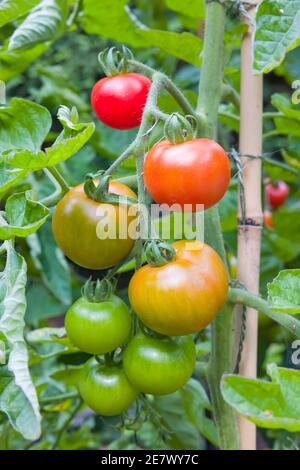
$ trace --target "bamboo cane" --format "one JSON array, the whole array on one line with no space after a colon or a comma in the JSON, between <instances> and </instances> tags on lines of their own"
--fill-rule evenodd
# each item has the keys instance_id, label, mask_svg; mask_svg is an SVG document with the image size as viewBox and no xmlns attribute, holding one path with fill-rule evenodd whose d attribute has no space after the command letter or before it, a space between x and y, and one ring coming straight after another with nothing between
<instances>
[{"instance_id":1,"label":"bamboo cane","mask_svg":"<svg viewBox=\"0 0 300 470\"><path fill-rule=\"evenodd\" d=\"M238 236L238 279L253 293L258 293L259 289L260 250L262 224L261 189L261 160L241 157L242 162L246 209L246 224L239 223ZM249 29L242 42L241 55L241 108L240 151L241 155L246 154L261 155L262 149L262 123L263 81L262 76L254 76L251 69L252 55L252 29L249 18L244 19L249 25ZM250 377L256 377L257 367L257 348L258 316L257 311L251 308L247 308L246 333L240 367L240 374ZM241 450L256 450L256 426L240 416L239 423ZM240 334L240 309L236 310L236 325L237 339ZM248 11L250 17L254 19L255 7L259 0L253 0L253 5ZM239 221L242 216L241 205L239 203Z\"/></svg>"}]
</instances>

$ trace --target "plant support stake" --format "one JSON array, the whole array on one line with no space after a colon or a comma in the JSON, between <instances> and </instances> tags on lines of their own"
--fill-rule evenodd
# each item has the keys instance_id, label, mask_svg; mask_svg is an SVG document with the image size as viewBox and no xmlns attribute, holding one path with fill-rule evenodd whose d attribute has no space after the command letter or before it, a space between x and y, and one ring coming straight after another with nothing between
<instances>
[{"instance_id":1,"label":"plant support stake","mask_svg":"<svg viewBox=\"0 0 300 470\"><path fill-rule=\"evenodd\" d=\"M239 203L238 254L238 280L252 293L259 293L260 248L262 224L261 189L261 159L251 159L242 156L247 154L262 155L262 141L263 111L262 107L263 97L263 81L262 76L254 76L252 69L252 26L250 26L250 19L255 17L255 7L259 0L255 0L248 10L249 15L243 19L249 26L248 31L243 38L241 52L241 102L240 149L245 200L245 214L243 214ZM246 334L240 366L240 374L249 377L256 377L257 357L258 314L255 309L247 307L246 318ZM256 450L256 426L243 418L239 418L240 442L242 450ZM237 306L235 327L237 342L239 341L241 326L241 309Z\"/></svg>"}]
</instances>

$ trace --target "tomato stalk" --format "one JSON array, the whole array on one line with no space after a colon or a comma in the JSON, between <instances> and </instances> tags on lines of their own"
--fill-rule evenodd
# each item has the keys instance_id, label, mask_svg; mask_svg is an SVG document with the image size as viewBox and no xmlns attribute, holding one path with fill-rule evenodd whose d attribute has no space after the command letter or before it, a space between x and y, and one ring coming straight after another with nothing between
<instances>
[{"instance_id":1,"label":"tomato stalk","mask_svg":"<svg viewBox=\"0 0 300 470\"><path fill-rule=\"evenodd\" d=\"M222 95L223 77L223 55L224 45L225 11L224 5L218 2L211 2L207 4L203 55L197 112L205 116L206 125L204 131L199 134L209 138L216 138L217 130L218 110ZM220 387L221 379L223 374L232 372L233 366L233 353L234 339L232 330L233 318L233 310L231 305L227 304L223 310L218 314L212 325L212 346L208 376L212 399L214 417L218 427L220 447L227 450L239 448L238 430L235 413L230 406L225 403L221 394ZM226 256L218 208L215 206L205 212L205 235L210 244L219 254L226 264Z\"/></svg>"}]
</instances>

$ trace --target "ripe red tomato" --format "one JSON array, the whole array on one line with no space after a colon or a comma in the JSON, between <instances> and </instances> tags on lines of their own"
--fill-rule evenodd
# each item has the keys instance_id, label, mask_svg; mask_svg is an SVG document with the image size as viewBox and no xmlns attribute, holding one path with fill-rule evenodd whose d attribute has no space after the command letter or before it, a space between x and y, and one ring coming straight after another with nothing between
<instances>
[{"instance_id":1,"label":"ripe red tomato","mask_svg":"<svg viewBox=\"0 0 300 470\"><path fill-rule=\"evenodd\" d=\"M135 73L125 73L104 78L98 81L92 90L91 99L92 106L98 118L108 126L116 129L123 130L138 127L141 122L143 112L151 85L151 81L143 75Z\"/></svg>"},{"instance_id":2,"label":"ripe red tomato","mask_svg":"<svg viewBox=\"0 0 300 470\"><path fill-rule=\"evenodd\" d=\"M175 338L165 337L160 339L146 336L140 332L131 340L125 350L123 358L124 368L126 374L131 384L138 390L144 393L161 395L173 393L184 385L191 376L195 366L196 358L196 351L192 336L187 336Z\"/></svg>"},{"instance_id":3,"label":"ripe red tomato","mask_svg":"<svg viewBox=\"0 0 300 470\"><path fill-rule=\"evenodd\" d=\"M272 209L276 209L282 205L283 205L287 198L289 193L289 186L283 181L279 181L275 184L268 184L266 187L266 192L267 200L269 204Z\"/></svg>"},{"instance_id":4,"label":"ripe red tomato","mask_svg":"<svg viewBox=\"0 0 300 470\"><path fill-rule=\"evenodd\" d=\"M172 144L166 140L155 144L145 158L144 171L145 186L153 198L157 203L171 205L177 203L181 208L186 204L191 204L194 212L197 204L204 204L204 208L208 209L218 202L224 195L228 188L230 180L230 164L228 156L222 147L212 140L206 139L195 139L177 144Z\"/></svg>"},{"instance_id":5,"label":"ripe red tomato","mask_svg":"<svg viewBox=\"0 0 300 470\"><path fill-rule=\"evenodd\" d=\"M85 403L94 411L104 416L112 416L120 414L128 409L131 404L137 397L138 393L129 382L121 365L113 365L111 366L98 364L95 359L91 359L84 365L78 385L79 391Z\"/></svg>"},{"instance_id":6,"label":"ripe red tomato","mask_svg":"<svg viewBox=\"0 0 300 470\"><path fill-rule=\"evenodd\" d=\"M67 334L70 341L82 351L92 354L99 355L114 351L126 341L131 331L131 315L127 306L123 300L115 295L111 295L108 299L100 302L91 302L81 296L70 308L67 313L65 319L65 325Z\"/></svg>"},{"instance_id":7,"label":"ripe red tomato","mask_svg":"<svg viewBox=\"0 0 300 470\"><path fill-rule=\"evenodd\" d=\"M129 298L133 308L144 324L153 330L165 335L176 336L191 334L199 331L206 327L214 318L223 306L227 298L228 286L228 278L225 266L218 254L209 246L199 241L187 241L181 240L173 244L176 251L176 259L158 268L147 264L135 272L129 284Z\"/></svg>"},{"instance_id":8,"label":"ripe red tomato","mask_svg":"<svg viewBox=\"0 0 300 470\"><path fill-rule=\"evenodd\" d=\"M128 231L130 224L136 220L136 217L128 214L129 208L126 204L112 204L97 202L87 197L84 191L83 185L79 185L68 192L57 205L53 215L52 229L57 243L67 257L80 266L90 269L105 269L116 265L128 255L134 246L134 239L130 237ZM128 187L122 184L115 182L110 182L109 187L109 192L122 196L136 198L136 194ZM108 238L98 238L99 229L105 233L107 224L108 224L115 227L116 236ZM125 236L120 236L120 224L126 221Z\"/></svg>"},{"instance_id":9,"label":"ripe red tomato","mask_svg":"<svg viewBox=\"0 0 300 470\"><path fill-rule=\"evenodd\" d=\"M264 213L264 222L265 226L269 228L273 228L274 227L273 224L272 212L267 210Z\"/></svg>"}]
</instances>

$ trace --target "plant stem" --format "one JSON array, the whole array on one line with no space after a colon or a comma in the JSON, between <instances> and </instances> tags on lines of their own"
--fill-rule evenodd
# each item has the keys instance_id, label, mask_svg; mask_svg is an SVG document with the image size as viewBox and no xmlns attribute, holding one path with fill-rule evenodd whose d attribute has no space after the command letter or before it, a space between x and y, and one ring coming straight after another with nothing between
<instances>
[{"instance_id":1,"label":"plant stem","mask_svg":"<svg viewBox=\"0 0 300 470\"><path fill-rule=\"evenodd\" d=\"M223 84L222 89L222 99L231 102L238 110L240 107L240 96L239 94L231 85L227 84Z\"/></svg>"},{"instance_id":2,"label":"plant stem","mask_svg":"<svg viewBox=\"0 0 300 470\"><path fill-rule=\"evenodd\" d=\"M48 167L47 170L53 177L56 181L61 189L63 195L64 194L68 192L70 188L63 176L57 168L53 166L54 167Z\"/></svg>"},{"instance_id":3,"label":"plant stem","mask_svg":"<svg viewBox=\"0 0 300 470\"><path fill-rule=\"evenodd\" d=\"M51 450L55 450L58 447L62 437L65 432L68 428L72 421L79 411L82 405L82 398L78 399L73 410L63 426L60 430L51 449Z\"/></svg>"},{"instance_id":4,"label":"plant stem","mask_svg":"<svg viewBox=\"0 0 300 470\"><path fill-rule=\"evenodd\" d=\"M288 330L292 333L298 338L300 338L300 321L293 316L287 314L274 311L270 309L266 300L246 290L242 289L235 288L231 288L229 292L229 301L235 304L243 304L256 310L266 315L273 320Z\"/></svg>"},{"instance_id":5,"label":"plant stem","mask_svg":"<svg viewBox=\"0 0 300 470\"><path fill-rule=\"evenodd\" d=\"M273 130L268 132L264 134L263 135L263 140L264 140L268 139L272 137L279 136L280 134L280 132L276 129Z\"/></svg>"},{"instance_id":6,"label":"plant stem","mask_svg":"<svg viewBox=\"0 0 300 470\"><path fill-rule=\"evenodd\" d=\"M222 374L232 372L233 364L233 352L234 340L232 328L233 320L233 311L232 306L226 305L216 318L212 326L212 347L208 372L208 378L212 399L214 417L218 428L220 445L222 449L239 449L239 444L237 423L235 414L231 407L223 400L220 389ZM223 55L224 45L225 11L224 6L218 2L211 2L207 4L203 56L197 112L205 116L206 122L204 136L215 140L217 133L218 110L222 94L223 74ZM218 209L216 206L205 212L205 234L210 244L219 254L226 264L225 251Z\"/></svg>"}]
</instances>

